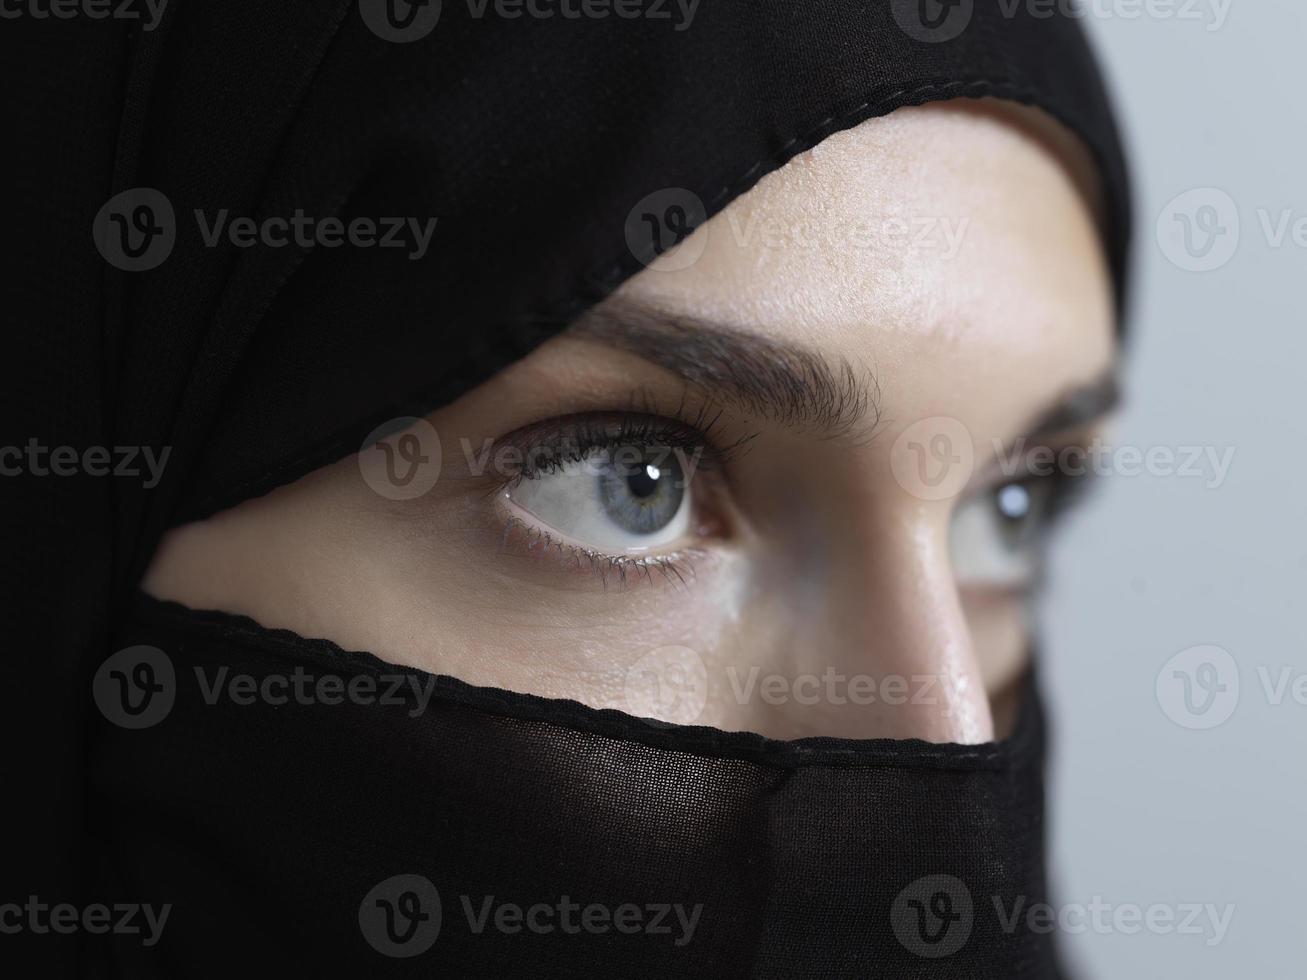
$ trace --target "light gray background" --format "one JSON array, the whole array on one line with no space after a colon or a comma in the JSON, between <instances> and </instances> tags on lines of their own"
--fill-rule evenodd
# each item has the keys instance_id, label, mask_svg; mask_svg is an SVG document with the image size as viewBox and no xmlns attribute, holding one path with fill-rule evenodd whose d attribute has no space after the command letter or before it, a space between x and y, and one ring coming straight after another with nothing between
<instances>
[{"instance_id":1,"label":"light gray background","mask_svg":"<svg viewBox=\"0 0 1307 980\"><path fill-rule=\"evenodd\" d=\"M1059 903L1230 903L1236 907L1224 941L1211 947L1204 936L1108 933L1065 936L1069 959L1083 977L1277 980L1307 977L1307 712L1288 695L1274 706L1264 691L1257 669L1307 671L1307 543L1307 334L1307 247L1269 242L1257 211L1307 218L1307 10L1301 0L1229 0L1228 18L1218 30L1211 0L1197 0L1202 20L1122 15L1128 0L1113 14L1086 18L1122 109L1135 167L1138 214L1136 290L1127 376L1129 402L1113 441L1119 445L1236 447L1225 483L1210 489L1203 478L1112 476L1059 539L1045 619L1044 677L1056 730L1051 806L1054 885ZM1159 704L1156 682L1169 657L1196 644L1217 644L1233 655L1241 684L1236 709L1226 722L1209 730L1190 730L1170 720ZM1186 272L1169 260L1157 237L1157 219L1178 194L1199 187L1216 187L1232 197L1240 217L1238 247L1223 268Z\"/></svg>"}]
</instances>

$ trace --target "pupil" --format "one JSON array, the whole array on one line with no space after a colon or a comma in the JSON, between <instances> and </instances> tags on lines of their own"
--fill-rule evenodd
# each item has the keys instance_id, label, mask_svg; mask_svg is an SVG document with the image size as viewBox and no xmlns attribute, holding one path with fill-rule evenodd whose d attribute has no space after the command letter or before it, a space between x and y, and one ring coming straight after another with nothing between
<instances>
[{"instance_id":1,"label":"pupil","mask_svg":"<svg viewBox=\"0 0 1307 980\"><path fill-rule=\"evenodd\" d=\"M654 462L651 452L633 466L623 461L618 466L611 458L608 467L597 476L599 499L606 515L617 527L635 534L651 535L665 528L678 514L686 497L680 467L674 459L664 459Z\"/></svg>"},{"instance_id":2,"label":"pupil","mask_svg":"<svg viewBox=\"0 0 1307 980\"><path fill-rule=\"evenodd\" d=\"M661 472L657 466L650 464L628 477L628 488L635 497L643 499L653 495L657 490Z\"/></svg>"}]
</instances>

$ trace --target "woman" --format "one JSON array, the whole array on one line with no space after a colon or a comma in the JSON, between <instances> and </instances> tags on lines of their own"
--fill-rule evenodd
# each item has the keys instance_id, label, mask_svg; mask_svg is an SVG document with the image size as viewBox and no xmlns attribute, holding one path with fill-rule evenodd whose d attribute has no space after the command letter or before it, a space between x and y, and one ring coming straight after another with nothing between
<instances>
[{"instance_id":1,"label":"woman","mask_svg":"<svg viewBox=\"0 0 1307 980\"><path fill-rule=\"evenodd\" d=\"M114 187L157 190L173 210L173 239L157 267L112 274L107 319L123 353L113 431L172 451L157 487L115 487L122 556L93 682L89 855L94 894L171 906L156 935L91 940L91 954L128 975L226 975L243 966L451 976L1056 976L1050 937L1020 915L1044 897L1040 714L1033 684L1028 608L1049 523L1074 488L1046 459L1092 438L1112 405L1127 223L1124 171L1095 70L1073 22L1016 9L842 3L813 12L757 1L706 6L678 24L627 4L628 15L516 16L490 6L337 11L180 10L133 55ZM114 204L125 244L143 196Z\"/></svg>"}]
</instances>

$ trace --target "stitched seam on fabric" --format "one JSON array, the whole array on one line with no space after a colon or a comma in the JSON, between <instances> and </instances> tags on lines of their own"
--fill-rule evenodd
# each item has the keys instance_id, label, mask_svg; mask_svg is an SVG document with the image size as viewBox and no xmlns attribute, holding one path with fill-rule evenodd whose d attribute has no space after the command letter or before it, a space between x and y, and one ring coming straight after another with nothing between
<instances>
[{"instance_id":1,"label":"stitched seam on fabric","mask_svg":"<svg viewBox=\"0 0 1307 980\"><path fill-rule=\"evenodd\" d=\"M991 764L1010 762L1014 765L1029 764L1033 721L1023 713L1022 724L1008 740L978 748L954 745L946 748L916 739L828 739L832 743L862 741L858 748L841 748L836 744L809 745L775 740L756 733L723 731L703 726L685 726L636 717L616 709L598 709L574 701L477 686L448 675L436 675L416 667L389 663L366 651L347 651L331 640L303 637L287 629L264 627L248 617L215 610L195 610L181 604L138 593L138 609L143 617L248 642L291 659L309 655L335 669L349 668L371 674L389 672L436 678L434 698L444 703L562 727L576 727L605 737L627 738L659 748L696 754L694 746L703 745L700 754L736 758L777 769L812 768L913 768L952 772L966 763Z\"/></svg>"},{"instance_id":2,"label":"stitched seam on fabric","mask_svg":"<svg viewBox=\"0 0 1307 980\"><path fill-rule=\"evenodd\" d=\"M806 144L829 127L836 131L849 127L864 112L869 119L886 106L902 107L923 95L957 93L970 88L976 91L971 97L1002 93L1017 101L1035 101L1041 90L1009 79L978 79L930 82L910 89L899 89L877 99L869 99L851 109L828 117L783 144L778 152L755 162L738 177L719 190L708 207L710 211L745 192L768 163L776 170L794 157L790 150L800 143ZM194 510L207 515L266 492L306 474L302 468L312 460L333 461L343 458L364 422L356 422L342 428L315 447L276 467L274 471L247 479L218 494L202 498ZM500 323L497 328L534 328L537 333L556 333L585 308L599 301L574 294ZM582 282L595 282L606 294L639 269L628 269L622 257L606 263L581 277ZM415 407L406 410L411 414L423 414L432 410L430 394L418 394L401 403ZM510 346L517 360L534 345L510 340ZM450 375L455 378L469 362L464 361Z\"/></svg>"}]
</instances>

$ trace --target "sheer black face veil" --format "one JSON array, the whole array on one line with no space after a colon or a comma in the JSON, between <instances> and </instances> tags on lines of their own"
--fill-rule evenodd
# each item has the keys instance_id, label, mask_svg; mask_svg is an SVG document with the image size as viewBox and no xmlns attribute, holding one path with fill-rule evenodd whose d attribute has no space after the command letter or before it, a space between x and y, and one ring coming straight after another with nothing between
<instances>
[{"instance_id":1,"label":"sheer black face veil","mask_svg":"<svg viewBox=\"0 0 1307 980\"><path fill-rule=\"evenodd\" d=\"M1040 106L1086 141L1104 181L1103 242L1121 292L1129 227L1124 163L1097 70L1075 20L1016 3L712 0L639 16L501 17L465 2L229 3L168 5L157 24L112 20L6 26L16 91L14 177L16 218L34 231L11 265L11 305L28 327L12 362L36 367L18 382L17 429L53 445L136 445L170 453L156 484L75 479L57 489L16 487L29 558L7 576L17 636L30 642L17 688L48 692L29 734L44 750L19 763L58 777L57 818L32 820L31 865L62 855L66 895L172 904L167 931L148 948L135 936L81 937L80 962L107 976L228 976L247 969L493 977L1051 977L1057 974L1047 936L1002 930L993 899L1042 900L1042 725L1032 690L1011 739L984 746L823 739L788 742L673 725L440 679L429 707L209 705L187 670L375 675L385 667L371 655L140 597L135 585L165 529L252 498L352 452L378 423L439 408L546 339L764 176L829 135L900 107L956 97L997 97ZM177 667L167 718L146 728L116 724L94 705L93 680L108 656L136 644L161 649ZM667 930L532 933L531 942L477 935L458 902L467 895L553 909L634 907ZM321 248L293 236L293 215L436 217L423 251ZM288 220L287 246L249 250L209 240L193 212L217 210Z\"/></svg>"}]
</instances>

